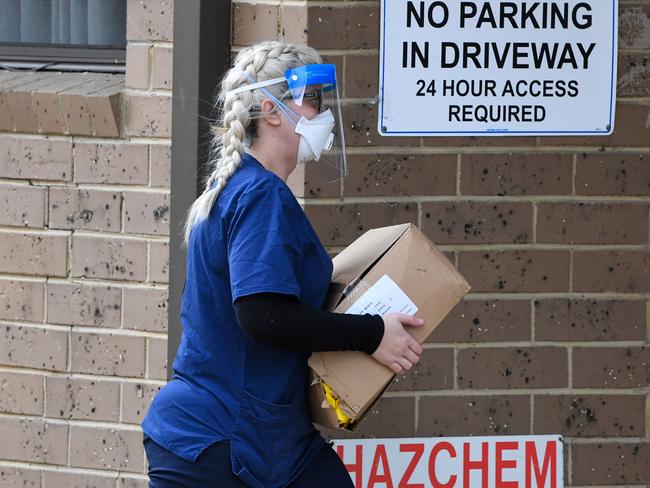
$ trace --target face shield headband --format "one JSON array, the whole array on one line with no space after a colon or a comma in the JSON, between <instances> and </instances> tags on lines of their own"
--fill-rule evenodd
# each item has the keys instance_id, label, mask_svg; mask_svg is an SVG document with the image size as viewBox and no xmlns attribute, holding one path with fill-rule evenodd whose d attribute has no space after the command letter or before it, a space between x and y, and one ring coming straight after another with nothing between
<instances>
[{"instance_id":1,"label":"face shield headband","mask_svg":"<svg viewBox=\"0 0 650 488\"><path fill-rule=\"evenodd\" d=\"M294 126L294 131L300 135L297 164L309 163L309 174L326 181L337 181L347 175L347 167L341 114L335 66L330 64L311 64L287 70L284 77L258 82L254 82L246 72L246 76L251 83L234 89L229 93L234 94L250 90L258 89L274 102L280 111ZM319 113L310 119L298 114L269 91L266 87L287 82L289 93L284 99L291 98L296 105L302 106L306 100L311 102Z\"/></svg>"}]
</instances>

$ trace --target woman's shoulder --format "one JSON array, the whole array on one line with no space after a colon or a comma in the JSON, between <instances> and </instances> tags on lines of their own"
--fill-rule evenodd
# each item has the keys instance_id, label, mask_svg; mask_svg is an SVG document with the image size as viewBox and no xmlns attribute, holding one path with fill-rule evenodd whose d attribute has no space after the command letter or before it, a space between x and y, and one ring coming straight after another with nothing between
<instances>
[{"instance_id":1,"label":"woman's shoulder","mask_svg":"<svg viewBox=\"0 0 650 488\"><path fill-rule=\"evenodd\" d=\"M224 188L224 193L229 194L231 203L239 206L243 204L253 203L257 200L263 200L274 199L286 205L299 205L294 195L286 183L279 177L265 168L253 158L246 155L243 159L240 167L233 175Z\"/></svg>"}]
</instances>

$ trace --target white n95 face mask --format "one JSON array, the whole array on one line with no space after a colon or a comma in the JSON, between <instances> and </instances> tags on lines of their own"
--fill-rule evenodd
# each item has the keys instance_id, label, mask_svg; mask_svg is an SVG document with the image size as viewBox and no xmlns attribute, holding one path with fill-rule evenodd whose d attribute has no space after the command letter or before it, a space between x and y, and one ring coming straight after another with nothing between
<instances>
[{"instance_id":1,"label":"white n95 face mask","mask_svg":"<svg viewBox=\"0 0 650 488\"><path fill-rule=\"evenodd\" d=\"M301 135L299 144L297 160L298 164L310 161L318 161L321 157L322 152L331 149L334 138L333 130L335 123L334 116L329 108L323 112L318 114L310 120L302 116L295 127L295 132Z\"/></svg>"}]
</instances>

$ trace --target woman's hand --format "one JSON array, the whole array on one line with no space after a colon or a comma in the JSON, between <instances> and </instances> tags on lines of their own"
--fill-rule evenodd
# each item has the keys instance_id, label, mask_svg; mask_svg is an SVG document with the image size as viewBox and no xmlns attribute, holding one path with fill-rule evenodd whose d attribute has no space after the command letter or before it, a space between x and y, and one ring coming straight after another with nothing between
<instances>
[{"instance_id":1,"label":"woman's hand","mask_svg":"<svg viewBox=\"0 0 650 488\"><path fill-rule=\"evenodd\" d=\"M398 374L408 370L419 361L423 349L421 345L405 330L404 326L419 327L425 324L423 320L415 317L399 313L390 313L382 316L384 323L384 334L381 343L372 355L376 360L388 367Z\"/></svg>"}]
</instances>

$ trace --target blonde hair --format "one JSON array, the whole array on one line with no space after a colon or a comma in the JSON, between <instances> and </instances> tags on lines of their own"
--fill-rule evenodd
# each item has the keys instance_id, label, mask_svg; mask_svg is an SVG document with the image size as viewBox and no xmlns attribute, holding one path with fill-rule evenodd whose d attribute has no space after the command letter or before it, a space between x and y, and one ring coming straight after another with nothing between
<instances>
[{"instance_id":1,"label":"blonde hair","mask_svg":"<svg viewBox=\"0 0 650 488\"><path fill-rule=\"evenodd\" d=\"M294 45L276 41L268 41L246 48L237 55L231 68L222 79L216 101L216 106L220 114L218 121L222 128L213 127L213 137L210 149L210 173L206 179L203 193L196 199L189 210L185 225L185 244L189 242L190 233L195 224L207 218L219 194L239 166L247 144L256 134L256 124L250 122L260 117L262 100L269 97L260 89L242 91L234 94L229 92L243 85L284 76L285 70L307 64L322 63L319 54L312 48L302 45ZM281 99L287 92L287 83L279 83L266 88L274 97Z\"/></svg>"}]
</instances>

